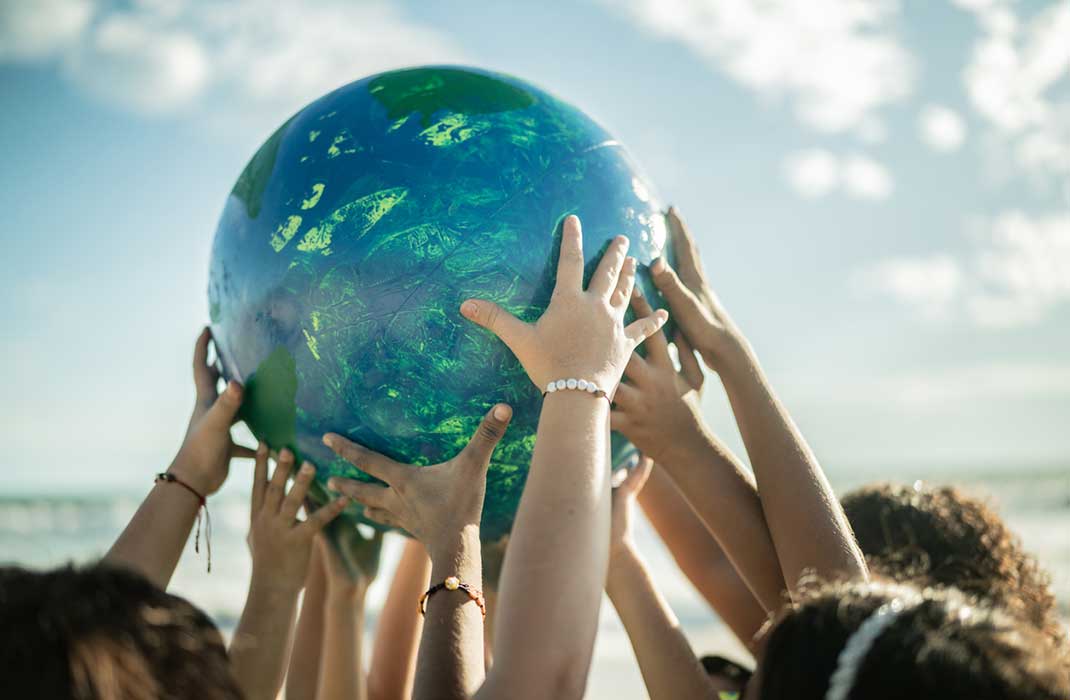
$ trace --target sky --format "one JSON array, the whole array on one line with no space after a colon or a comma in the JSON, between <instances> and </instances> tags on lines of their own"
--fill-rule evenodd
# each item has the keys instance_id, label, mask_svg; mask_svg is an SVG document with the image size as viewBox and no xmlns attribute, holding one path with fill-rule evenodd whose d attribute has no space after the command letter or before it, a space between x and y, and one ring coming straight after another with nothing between
<instances>
[{"instance_id":1,"label":"sky","mask_svg":"<svg viewBox=\"0 0 1070 700\"><path fill-rule=\"evenodd\" d=\"M5 445L0 492L141 489L167 464L181 440L192 401L190 363L193 340L207 319L207 265L215 225L233 181L261 142L294 111L334 87L384 69L427 63L460 63L520 76L578 105L608 127L639 161L666 201L679 207L696 233L713 286L754 345L773 382L829 472L910 480L931 474L1063 468L1070 462L1070 114L1070 0L548 0L539 3L363 2L4 0L0 4L0 199L4 302L0 307L0 437ZM707 416L730 446L741 446L723 396L714 385L703 401Z\"/></svg>"}]
</instances>

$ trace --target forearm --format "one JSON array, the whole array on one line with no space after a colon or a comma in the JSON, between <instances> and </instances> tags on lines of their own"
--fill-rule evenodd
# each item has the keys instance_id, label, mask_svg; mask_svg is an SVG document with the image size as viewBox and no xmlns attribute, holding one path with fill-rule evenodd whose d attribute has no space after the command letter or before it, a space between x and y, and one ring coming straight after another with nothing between
<instances>
[{"instance_id":1,"label":"forearm","mask_svg":"<svg viewBox=\"0 0 1070 700\"><path fill-rule=\"evenodd\" d=\"M638 499L648 520L665 544L682 572L745 646L753 649L755 637L767 618L767 612L740 576L716 540L662 467L655 467Z\"/></svg>"},{"instance_id":2,"label":"forearm","mask_svg":"<svg viewBox=\"0 0 1070 700\"><path fill-rule=\"evenodd\" d=\"M368 697L374 700L389 700L412 697L417 655L424 621L415 608L415 602L429 586L431 563L422 544L411 538L406 543L378 622L371 663L367 677Z\"/></svg>"},{"instance_id":3,"label":"forearm","mask_svg":"<svg viewBox=\"0 0 1070 700\"><path fill-rule=\"evenodd\" d=\"M715 691L703 667L694 654L673 613L655 586L641 557L631 546L625 546L613 554L610 561L606 590L629 636L650 698L656 700L715 697Z\"/></svg>"},{"instance_id":4,"label":"forearm","mask_svg":"<svg viewBox=\"0 0 1070 700\"><path fill-rule=\"evenodd\" d=\"M242 615L230 646L231 667L246 700L275 700L281 687L285 671L290 637L294 622L297 591L279 591L260 588L252 583ZM253 581L258 578L254 572Z\"/></svg>"},{"instance_id":5,"label":"forearm","mask_svg":"<svg viewBox=\"0 0 1070 700\"><path fill-rule=\"evenodd\" d=\"M705 432L688 441L680 441L676 449L667 455L662 466L685 497L696 514L716 540L765 612L777 610L783 602L785 583L780 571L777 554L766 521L766 517L752 476L718 440Z\"/></svg>"},{"instance_id":6,"label":"forearm","mask_svg":"<svg viewBox=\"0 0 1070 700\"><path fill-rule=\"evenodd\" d=\"M487 684L489 697L523 697L524 692L561 698L581 697L586 685L607 566L610 513L608 406L607 401L577 392L559 392L546 398L539 423L533 458L502 573L493 665Z\"/></svg>"},{"instance_id":7,"label":"forearm","mask_svg":"<svg viewBox=\"0 0 1070 700\"><path fill-rule=\"evenodd\" d=\"M843 511L813 453L769 384L753 352L744 347L731 361L731 368L720 373L754 471L764 513L789 591L794 591L803 573L809 569L825 579L868 577L865 563Z\"/></svg>"},{"instance_id":8,"label":"forearm","mask_svg":"<svg viewBox=\"0 0 1070 700\"><path fill-rule=\"evenodd\" d=\"M483 683L485 676L483 660L483 619L479 608L464 591L441 590L428 598L417 664L414 698L418 700L434 700L456 698L470 698ZM447 541L430 546L432 584L439 583L452 575L476 589L482 589L482 582L479 532L477 527L467 527L459 533L453 533Z\"/></svg>"},{"instance_id":9,"label":"forearm","mask_svg":"<svg viewBox=\"0 0 1070 700\"><path fill-rule=\"evenodd\" d=\"M173 483L160 482L155 485L102 561L109 564L130 568L143 575L162 589L166 589L177 565L196 518L200 503L196 496L180 485Z\"/></svg>"},{"instance_id":10,"label":"forearm","mask_svg":"<svg viewBox=\"0 0 1070 700\"><path fill-rule=\"evenodd\" d=\"M318 683L323 645L326 585L324 565L318 548L313 553L308 575L306 579L299 617L297 622L293 647L288 671L285 681L285 700L314 700L317 696Z\"/></svg>"},{"instance_id":11,"label":"forearm","mask_svg":"<svg viewBox=\"0 0 1070 700\"><path fill-rule=\"evenodd\" d=\"M337 594L329 594L324 607L324 637L319 676L319 686L317 697L321 700L362 700L367 697L363 666L362 649L364 618L364 591L349 591Z\"/></svg>"}]
</instances>

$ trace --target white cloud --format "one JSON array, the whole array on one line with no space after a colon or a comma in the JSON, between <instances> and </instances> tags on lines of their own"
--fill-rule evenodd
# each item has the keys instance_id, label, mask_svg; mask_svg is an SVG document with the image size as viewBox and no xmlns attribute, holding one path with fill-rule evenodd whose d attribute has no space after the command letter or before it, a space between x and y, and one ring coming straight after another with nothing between
<instances>
[{"instance_id":1,"label":"white cloud","mask_svg":"<svg viewBox=\"0 0 1070 700\"><path fill-rule=\"evenodd\" d=\"M821 149L812 149L790 154L784 161L784 173L791 187L800 195L809 199L822 197L831 193L839 186L839 162L836 156L829 152Z\"/></svg>"},{"instance_id":2,"label":"white cloud","mask_svg":"<svg viewBox=\"0 0 1070 700\"><path fill-rule=\"evenodd\" d=\"M68 46L78 38L88 25L92 14L91 0L4 0L0 5L0 59L31 60L46 58Z\"/></svg>"},{"instance_id":3,"label":"white cloud","mask_svg":"<svg viewBox=\"0 0 1070 700\"><path fill-rule=\"evenodd\" d=\"M198 97L209 82L209 58L203 45L189 33L155 28L128 16L116 15L107 18L96 27L83 47L71 54L67 62L67 74L84 88L105 100L146 112L162 112L186 105Z\"/></svg>"},{"instance_id":4,"label":"white cloud","mask_svg":"<svg viewBox=\"0 0 1070 700\"><path fill-rule=\"evenodd\" d=\"M966 136L966 127L962 118L955 110L939 105L927 105L920 113L918 122L919 132L923 141L930 147L937 151L950 152L959 149L964 143Z\"/></svg>"},{"instance_id":5,"label":"white cloud","mask_svg":"<svg viewBox=\"0 0 1070 700\"><path fill-rule=\"evenodd\" d=\"M888 295L900 302L914 307L923 317L936 320L946 317L950 306L960 293L963 283L963 273L957 261L950 256L941 254L928 257L888 259L880 262L854 275L852 282L860 290Z\"/></svg>"},{"instance_id":6,"label":"white cloud","mask_svg":"<svg viewBox=\"0 0 1070 700\"><path fill-rule=\"evenodd\" d=\"M350 3L339 0L302 4L272 2L268 0L220 0L210 3L173 3L145 0L118 6L100 4L95 10L96 22L88 22L95 11L88 0L49 0L35 3L18 2L2 11L17 17L17 27L43 27L38 38L13 44L5 21L0 55L29 58L58 54L64 59L65 75L79 86L105 101L144 112L163 112L195 104L209 95L220 99L212 104L269 106L272 114L288 112L346 82L382 70L426 62L454 62L464 56L460 48L431 27L413 23L387 2ZM70 18L56 27L51 13Z\"/></svg>"},{"instance_id":7,"label":"white cloud","mask_svg":"<svg viewBox=\"0 0 1070 700\"><path fill-rule=\"evenodd\" d=\"M681 42L716 68L745 86L772 98L787 96L801 122L824 132L844 132L860 126L886 105L899 101L911 92L915 62L893 31L900 5L894 0L737 0L729 2L718 0L601 0L625 11L641 28Z\"/></svg>"},{"instance_id":8,"label":"white cloud","mask_svg":"<svg viewBox=\"0 0 1070 700\"><path fill-rule=\"evenodd\" d=\"M859 290L881 293L912 307L923 317L931 320L947 318L950 313L959 313L977 326L992 328L1008 328L1041 322L1060 305L1070 303L1070 214L1064 213L1033 217L1021 211L1014 210L1003 213L978 229L974 249L960 260L942 253L934 256L885 260L858 271L852 277L852 284Z\"/></svg>"},{"instance_id":9,"label":"white cloud","mask_svg":"<svg viewBox=\"0 0 1070 700\"><path fill-rule=\"evenodd\" d=\"M877 395L904 408L919 409L981 401L994 401L1033 400L1047 398L1060 398L1070 396L1070 366L1044 363L987 363L970 366L957 366L895 375L882 380L866 392L871 396Z\"/></svg>"},{"instance_id":10,"label":"white cloud","mask_svg":"<svg viewBox=\"0 0 1070 700\"><path fill-rule=\"evenodd\" d=\"M1016 12L1018 6L1008 0L952 0L955 4L975 15L983 33L975 43L969 63L964 72L964 82L973 107L992 127L1011 156L1012 163L1034 179L1070 177L1070 44L1070 2L1053 3L1024 22Z\"/></svg>"},{"instance_id":11,"label":"white cloud","mask_svg":"<svg viewBox=\"0 0 1070 700\"><path fill-rule=\"evenodd\" d=\"M894 183L891 175L887 168L873 159L859 155L851 155L844 159L842 166L842 177L845 191L855 197L868 200L883 200L890 197L894 189Z\"/></svg>"},{"instance_id":12,"label":"white cloud","mask_svg":"<svg viewBox=\"0 0 1070 700\"><path fill-rule=\"evenodd\" d=\"M888 199L894 190L894 181L887 168L871 158L858 154L851 154L842 158L827 150L814 148L796 152L788 155L783 164L784 175L790 187L799 195L808 199L815 199L840 191L851 197L873 201Z\"/></svg>"}]
</instances>

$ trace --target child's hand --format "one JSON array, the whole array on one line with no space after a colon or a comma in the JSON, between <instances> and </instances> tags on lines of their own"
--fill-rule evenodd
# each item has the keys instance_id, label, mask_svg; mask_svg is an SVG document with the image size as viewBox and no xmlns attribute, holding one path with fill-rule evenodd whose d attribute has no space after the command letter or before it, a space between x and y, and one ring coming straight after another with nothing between
<instances>
[{"instance_id":1,"label":"child's hand","mask_svg":"<svg viewBox=\"0 0 1070 700\"><path fill-rule=\"evenodd\" d=\"M674 367L664 334L658 331L645 343L646 359L634 353L625 370L627 381L618 387L611 416L611 427L625 436L645 455L657 462L670 462L678 451L696 448L705 443L704 437L706 430L701 414L700 397L704 376L692 350L681 335L676 342L681 368L679 372ZM650 313L651 307L637 291L632 300L632 306L638 316Z\"/></svg>"},{"instance_id":2,"label":"child's hand","mask_svg":"<svg viewBox=\"0 0 1070 700\"><path fill-rule=\"evenodd\" d=\"M747 341L708 284L698 249L687 227L675 209L670 209L666 217L679 267L679 274L670 267L663 257L653 262L650 269L655 284L668 302L676 324L711 369L721 371L741 353L747 353Z\"/></svg>"},{"instance_id":3,"label":"child's hand","mask_svg":"<svg viewBox=\"0 0 1070 700\"><path fill-rule=\"evenodd\" d=\"M343 523L347 529L346 535L336 545L329 542L324 534L317 536L318 555L323 562L326 574L328 596L332 598L362 598L378 574L383 538L383 532L375 531L371 537L365 538L358 528L349 523ZM355 576L336 547L345 547L347 556L356 566Z\"/></svg>"},{"instance_id":4,"label":"child's hand","mask_svg":"<svg viewBox=\"0 0 1070 700\"><path fill-rule=\"evenodd\" d=\"M293 453L287 449L281 450L272 478L268 481L268 447L262 442L257 451L251 503L251 524L248 540L253 562L252 585L296 594L303 584L308 567L315 535L342 512L348 500L343 496L325 505L309 515L304 522L297 520L298 512L306 496L315 471L311 464L304 463L290 491L286 493L286 482L294 463Z\"/></svg>"},{"instance_id":5,"label":"child's hand","mask_svg":"<svg viewBox=\"0 0 1070 700\"><path fill-rule=\"evenodd\" d=\"M252 458L256 453L249 448L234 443L229 432L242 402L243 388L237 381L230 381L222 395L217 392L218 372L208 364L208 347L211 337L209 329L205 328L196 341L193 363L194 380L196 389L196 402L184 440L168 471L187 483L204 496L212 495L221 487L228 475L230 459L235 458Z\"/></svg>"},{"instance_id":6,"label":"child's hand","mask_svg":"<svg viewBox=\"0 0 1070 700\"><path fill-rule=\"evenodd\" d=\"M626 549L634 548L632 522L636 499L646 482L653 468L653 460L643 454L637 466L626 472L621 483L614 488L612 494L612 506L610 550L611 558Z\"/></svg>"},{"instance_id":7,"label":"child's hand","mask_svg":"<svg viewBox=\"0 0 1070 700\"><path fill-rule=\"evenodd\" d=\"M622 236L615 238L606 251L586 290L582 286L584 264L580 223L578 217L570 216L564 220L556 285L547 311L533 324L524 323L490 301L470 299L461 304L461 313L470 320L495 333L517 357L534 383L543 391L551 381L572 378L591 381L611 395L633 350L664 324L668 313L660 310L625 327L623 321L634 283L636 260L626 256L629 240Z\"/></svg>"},{"instance_id":8,"label":"child's hand","mask_svg":"<svg viewBox=\"0 0 1070 700\"><path fill-rule=\"evenodd\" d=\"M504 434L512 415L511 407L499 403L490 410L466 447L452 459L434 466L418 467L401 464L332 433L324 436L324 443L342 457L363 471L385 482L387 486L339 478L331 479L329 486L364 505L366 518L405 530L425 545L432 556L442 547L448 547L464 529L474 527L478 532L486 485L486 473L494 448Z\"/></svg>"}]
</instances>

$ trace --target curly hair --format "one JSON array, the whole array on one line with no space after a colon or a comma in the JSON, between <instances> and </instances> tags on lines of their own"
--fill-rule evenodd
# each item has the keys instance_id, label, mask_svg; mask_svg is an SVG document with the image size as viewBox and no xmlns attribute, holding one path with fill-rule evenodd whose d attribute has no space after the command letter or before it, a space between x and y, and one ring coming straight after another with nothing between
<instances>
[{"instance_id":1,"label":"curly hair","mask_svg":"<svg viewBox=\"0 0 1070 700\"><path fill-rule=\"evenodd\" d=\"M769 634L757 678L760 700L824 700L848 639L882 606L896 600L905 602L902 609L858 660L857 672L846 696L849 700L900 700L904 698L968 698L975 700L1067 700L1070 696L1070 677L1038 629L998 609L984 606L950 588L921 589L903 584L842 582L805 588L797 601L782 611Z\"/></svg>"},{"instance_id":2,"label":"curly hair","mask_svg":"<svg viewBox=\"0 0 1070 700\"><path fill-rule=\"evenodd\" d=\"M0 696L15 698L68 698L72 700L175 700L191 698L210 700L238 700L242 695L231 673L222 637L208 616L187 601L164 592L143 577L129 570L100 565L77 568L70 566L40 573L16 567L0 568Z\"/></svg>"},{"instance_id":3,"label":"curly hair","mask_svg":"<svg viewBox=\"0 0 1070 700\"><path fill-rule=\"evenodd\" d=\"M884 483L862 487L842 497L843 507L871 570L877 576L900 582L913 582L920 586L948 586L1002 608L1037 627L1056 645L1066 648L1066 632L1059 619L1049 574L1041 568L1035 557L1025 551L1019 539L987 503L954 487L920 487Z\"/></svg>"}]
</instances>

